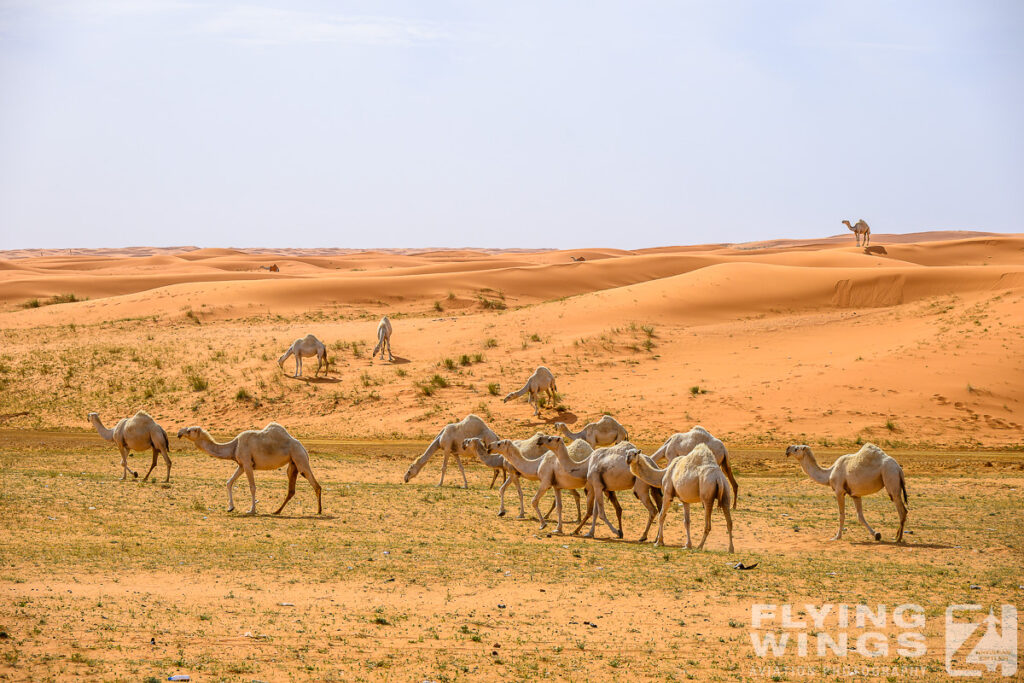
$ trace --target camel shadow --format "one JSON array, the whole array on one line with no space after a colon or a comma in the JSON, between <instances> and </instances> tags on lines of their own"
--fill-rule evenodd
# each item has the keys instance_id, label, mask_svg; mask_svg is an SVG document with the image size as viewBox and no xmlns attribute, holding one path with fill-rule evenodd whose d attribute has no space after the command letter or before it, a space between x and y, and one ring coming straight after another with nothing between
<instances>
[{"instance_id":1,"label":"camel shadow","mask_svg":"<svg viewBox=\"0 0 1024 683\"><path fill-rule=\"evenodd\" d=\"M258 513L254 515L233 513L228 514L237 517L255 519L270 519L293 520L335 520L336 516L328 514L314 515L289 515L283 514L277 515L270 513Z\"/></svg>"},{"instance_id":2,"label":"camel shadow","mask_svg":"<svg viewBox=\"0 0 1024 683\"><path fill-rule=\"evenodd\" d=\"M869 246L864 248L865 253L870 254L887 255L887 251L884 246Z\"/></svg>"},{"instance_id":3,"label":"camel shadow","mask_svg":"<svg viewBox=\"0 0 1024 683\"><path fill-rule=\"evenodd\" d=\"M411 363L409 359L401 357L395 356L392 360L387 362L387 364L398 365ZM374 362L374 358L370 360L371 366Z\"/></svg>"},{"instance_id":4,"label":"camel shadow","mask_svg":"<svg viewBox=\"0 0 1024 683\"><path fill-rule=\"evenodd\" d=\"M953 549L955 546L935 543L910 543L912 542L897 543L893 541L886 541L851 541L850 544L857 546L886 546L900 548L945 549Z\"/></svg>"},{"instance_id":5,"label":"camel shadow","mask_svg":"<svg viewBox=\"0 0 1024 683\"><path fill-rule=\"evenodd\" d=\"M306 376L295 377L290 375L286 375L287 378L297 381L304 382L308 384L327 384L340 383L343 379L334 377L304 377Z\"/></svg>"},{"instance_id":6,"label":"camel shadow","mask_svg":"<svg viewBox=\"0 0 1024 683\"><path fill-rule=\"evenodd\" d=\"M533 427L550 426L558 422L562 422L568 425L576 423L579 419L577 415L571 412L563 411L552 417L544 418L538 418L537 420L524 422L528 426Z\"/></svg>"}]
</instances>

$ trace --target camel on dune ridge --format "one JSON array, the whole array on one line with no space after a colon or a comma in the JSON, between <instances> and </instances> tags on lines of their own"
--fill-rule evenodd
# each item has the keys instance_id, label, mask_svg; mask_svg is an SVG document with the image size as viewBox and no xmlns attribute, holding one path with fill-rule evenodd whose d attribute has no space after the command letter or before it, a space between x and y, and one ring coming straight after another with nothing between
<instances>
[{"instance_id":1,"label":"camel on dune ridge","mask_svg":"<svg viewBox=\"0 0 1024 683\"><path fill-rule=\"evenodd\" d=\"M112 430L105 428L96 412L89 412L88 418L103 439L116 443L121 455L122 480L126 479L128 471L137 479L137 473L128 467L127 458L132 451L141 452L151 448L153 455L151 466L143 478L145 482L157 463L158 454L163 456L167 470L165 482L169 481L171 466L169 442L166 432L150 415L143 411L139 411L134 416L121 419Z\"/></svg>"},{"instance_id":2,"label":"camel on dune ridge","mask_svg":"<svg viewBox=\"0 0 1024 683\"><path fill-rule=\"evenodd\" d=\"M542 393L547 396L551 404L555 403L557 389L554 376L549 369L544 366L539 366L529 378L526 383L520 390L511 392L502 401L507 402L528 393L528 401L534 408L535 416L539 416L539 397Z\"/></svg>"},{"instance_id":3,"label":"camel on dune ridge","mask_svg":"<svg viewBox=\"0 0 1024 683\"><path fill-rule=\"evenodd\" d=\"M848 220L843 220L842 222L848 229L854 233L857 245L866 247L869 246L871 230L867 223L863 219L856 221L858 222L852 226Z\"/></svg>"},{"instance_id":4,"label":"camel on dune ridge","mask_svg":"<svg viewBox=\"0 0 1024 683\"><path fill-rule=\"evenodd\" d=\"M371 354L371 362L378 352L383 361L385 348L387 350L388 360L393 362L394 358L391 349L391 344L392 326L388 317L384 315L379 322L377 330L377 342Z\"/></svg>"},{"instance_id":5,"label":"camel on dune ridge","mask_svg":"<svg viewBox=\"0 0 1024 683\"><path fill-rule=\"evenodd\" d=\"M326 376L329 370L329 360L326 346L312 334L308 334L304 337L295 340L284 354L278 360L278 364L283 368L284 362L291 356L295 357L296 368L294 377L300 377L302 373L302 358L316 356L318 363L314 376L316 377L322 366Z\"/></svg>"},{"instance_id":6,"label":"camel on dune ridge","mask_svg":"<svg viewBox=\"0 0 1024 683\"><path fill-rule=\"evenodd\" d=\"M703 549L711 528L711 515L716 501L725 516L729 540L729 553L734 552L733 539L733 527L729 505L729 483L710 448L705 444L699 444L687 455L673 459L665 469L658 468L652 459L633 450L626 456L631 472L651 486L660 487L663 495L659 517L659 526L654 546L664 545L663 535L665 522L674 498L678 498L684 505L684 521L687 537L686 548L692 548L689 504L702 503L705 511L704 532L698 550Z\"/></svg>"},{"instance_id":7,"label":"camel on dune ridge","mask_svg":"<svg viewBox=\"0 0 1024 683\"><path fill-rule=\"evenodd\" d=\"M729 460L727 450L722 442L701 426L697 425L687 432L675 434L668 438L662 446L650 456L655 463L660 463L663 458L669 461L688 454L699 444L706 444L716 458L717 463L723 471L733 489L732 508L736 509L738 502L738 483L733 474Z\"/></svg>"},{"instance_id":8,"label":"camel on dune ridge","mask_svg":"<svg viewBox=\"0 0 1024 683\"><path fill-rule=\"evenodd\" d=\"M254 474L254 470L274 470L288 464L288 494L274 514L279 514L294 495L297 476L300 472L310 483L317 497L318 515L322 513L321 485L317 481L310 468L308 454L304 446L279 424L271 421L263 430L245 430L227 443L217 443L206 430L197 426L180 429L177 436L192 441L199 449L216 458L235 461L237 468L227 483L229 504L228 513L234 510L233 487L239 476L244 472L248 480L252 502L248 514L255 514L257 501Z\"/></svg>"},{"instance_id":9,"label":"camel on dune ridge","mask_svg":"<svg viewBox=\"0 0 1024 683\"><path fill-rule=\"evenodd\" d=\"M480 417L470 414L461 421L446 425L425 450L423 454L412 463L405 474L403 479L406 484L419 473L436 451L441 450L444 454L440 480L438 486L443 484L449 456L454 456L455 461L459 468L464 482L463 488L468 488L468 482L460 456L463 451L463 443L466 439L479 438L486 442L495 441L499 438Z\"/></svg>"},{"instance_id":10,"label":"camel on dune ridge","mask_svg":"<svg viewBox=\"0 0 1024 683\"><path fill-rule=\"evenodd\" d=\"M830 487L836 496L839 512L839 528L831 540L840 540L844 531L845 511L845 497L848 493L853 499L859 520L876 541L881 540L881 534L874 531L864 518L861 497L875 493L884 488L895 506L900 520L895 539L896 543L903 543L903 533L908 510L904 472L898 462L872 443L865 443L857 453L843 455L836 459L830 468L824 469L819 466L810 447L805 445L791 445L786 450L786 455L794 457L813 481Z\"/></svg>"}]
</instances>

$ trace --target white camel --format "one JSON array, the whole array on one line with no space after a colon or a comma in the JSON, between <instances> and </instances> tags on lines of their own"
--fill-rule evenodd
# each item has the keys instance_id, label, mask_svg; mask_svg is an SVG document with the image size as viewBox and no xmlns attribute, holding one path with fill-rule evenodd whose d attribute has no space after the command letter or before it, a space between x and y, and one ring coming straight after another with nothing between
<instances>
[{"instance_id":1,"label":"white camel","mask_svg":"<svg viewBox=\"0 0 1024 683\"><path fill-rule=\"evenodd\" d=\"M651 459L634 450L626 455L632 473L652 486L660 487L663 495L659 517L659 526L654 546L663 545L664 541L663 535L665 522L674 498L678 498L684 505L684 520L687 538L686 548L692 548L689 504L702 503L705 511L704 532L698 550L703 549L711 528L711 515L716 501L725 515L729 541L729 553L734 552L731 515L729 507L729 483L710 448L705 444L698 444L689 454L673 459L665 469L659 469Z\"/></svg>"},{"instance_id":2,"label":"white camel","mask_svg":"<svg viewBox=\"0 0 1024 683\"><path fill-rule=\"evenodd\" d=\"M630 470L626 456L631 452L640 452L632 443L625 441L610 447L598 448L587 459L587 512L573 533L578 533L589 519L592 527L585 537L590 538L595 537L597 520L599 516L618 538L623 538L623 528L621 516L621 508L614 499L610 497L616 510L618 527L613 526L606 516L602 495L611 492L632 489L635 495L648 511L648 520L644 531L639 540L645 541L662 500L660 491L635 476Z\"/></svg>"},{"instance_id":3,"label":"white camel","mask_svg":"<svg viewBox=\"0 0 1024 683\"><path fill-rule=\"evenodd\" d=\"M867 223L863 219L856 221L858 222L852 226L848 220L843 220L842 223L855 234L857 246L869 246L871 232ZM861 244L863 240L863 245Z\"/></svg>"},{"instance_id":4,"label":"white camel","mask_svg":"<svg viewBox=\"0 0 1024 683\"><path fill-rule=\"evenodd\" d=\"M509 393L502 401L507 402L528 393L529 395L528 402L534 407L535 415L539 415L539 403L538 396L543 392L554 405L557 389L554 376L549 369L543 366L539 366L520 390Z\"/></svg>"},{"instance_id":5,"label":"white camel","mask_svg":"<svg viewBox=\"0 0 1024 683\"><path fill-rule=\"evenodd\" d=\"M496 453L489 453L485 444L480 438L464 439L462 446L463 451L472 453L485 465L494 469L496 474L500 471L504 472L505 477L499 489L499 497L500 501L498 517L506 515L505 500L505 493L508 485L514 483L518 493L520 510L519 519L525 518L524 500L518 472L514 466L501 455ZM492 487L496 477L492 481Z\"/></svg>"},{"instance_id":6,"label":"white camel","mask_svg":"<svg viewBox=\"0 0 1024 683\"><path fill-rule=\"evenodd\" d=\"M599 421L588 423L578 432L572 432L564 422L555 422L554 427L571 440L581 439L589 443L592 448L610 446L622 441L628 440L628 434L624 427L609 415L604 415Z\"/></svg>"},{"instance_id":7,"label":"white camel","mask_svg":"<svg viewBox=\"0 0 1024 683\"><path fill-rule=\"evenodd\" d=\"M463 443L466 439L475 438L480 438L486 443L498 440L497 434L491 430L483 420L472 413L460 421L446 425L428 446L422 455L411 464L404 476L404 482L408 482L419 473L436 451L442 450L444 454L440 480L437 486L443 486L449 456L454 456L455 461L459 468L464 482L463 488L468 488L468 482L460 456L463 451Z\"/></svg>"},{"instance_id":8,"label":"white camel","mask_svg":"<svg viewBox=\"0 0 1024 683\"><path fill-rule=\"evenodd\" d=\"M171 466L171 461L169 457L169 442L165 430L149 415L143 411L139 411L134 416L121 419L112 430L105 428L96 412L90 412L87 417L104 440L114 442L117 446L121 455L122 475L119 479L124 480L129 472L137 479L137 473L128 467L127 459L132 451L141 452L151 448L153 456L150 469L143 478L145 482L157 463L158 454L162 455L167 469L166 477L164 481L168 483Z\"/></svg>"},{"instance_id":9,"label":"white camel","mask_svg":"<svg viewBox=\"0 0 1024 683\"><path fill-rule=\"evenodd\" d=\"M803 445L790 445L785 453L797 459L802 468L813 481L830 487L835 493L839 510L839 529L831 540L840 540L844 531L845 513L845 497L848 493L852 498L860 521L876 541L881 540L881 534L874 531L868 524L863 514L861 497L875 493L884 488L895 505L900 520L895 542L903 543L903 533L908 510L904 472L897 461L873 444L865 443L857 453L843 455L836 459L830 468L824 469L819 466L809 446Z\"/></svg>"},{"instance_id":10,"label":"white camel","mask_svg":"<svg viewBox=\"0 0 1024 683\"><path fill-rule=\"evenodd\" d=\"M670 462L674 459L688 454L699 444L706 444L715 456L717 463L721 468L729 481L733 489L732 504L733 509L737 508L738 494L738 483L732 472L727 450L723 443L698 424L686 433L677 433L669 437L661 447L650 456L655 463L659 463L664 459Z\"/></svg>"},{"instance_id":11,"label":"white camel","mask_svg":"<svg viewBox=\"0 0 1024 683\"><path fill-rule=\"evenodd\" d=\"M567 446L562 438L550 437L541 445L555 457L545 457L540 469L539 487L534 500L539 501L549 487L554 489L557 518L556 533L563 533L562 499L561 490L569 490L574 493L576 489L586 488L589 463L589 456L593 453L593 449L587 441L579 439L573 441ZM546 518L541 520L541 530L546 526ZM609 497L614 498L613 492L607 491ZM576 520L580 521L579 508Z\"/></svg>"},{"instance_id":12,"label":"white camel","mask_svg":"<svg viewBox=\"0 0 1024 683\"><path fill-rule=\"evenodd\" d=\"M300 377L302 373L302 361L303 357L317 356L318 363L314 378L323 366L326 375L329 369L328 355L326 346L311 333L294 341L289 348L278 360L279 366L283 367L285 361L291 356L295 356L296 369L294 377Z\"/></svg>"},{"instance_id":13,"label":"white camel","mask_svg":"<svg viewBox=\"0 0 1024 683\"><path fill-rule=\"evenodd\" d=\"M387 351L389 362L394 360L391 349L391 344L392 326L387 316L383 316L379 322L377 330L377 343L371 354L371 361L377 354L379 350L381 359L383 360L385 347Z\"/></svg>"},{"instance_id":14,"label":"white camel","mask_svg":"<svg viewBox=\"0 0 1024 683\"><path fill-rule=\"evenodd\" d=\"M546 446L556 440L561 442L561 437L537 433L528 439L515 441L503 440L486 442L488 453L501 455L515 468L521 478L539 482L548 477L555 457ZM532 504L543 529L551 510L546 514L541 514L539 506L540 497L544 491L540 491L533 497ZM581 514L579 494L575 489L570 489L575 500L578 518ZM557 495L552 510L560 503Z\"/></svg>"},{"instance_id":15,"label":"white camel","mask_svg":"<svg viewBox=\"0 0 1024 683\"><path fill-rule=\"evenodd\" d=\"M239 476L244 472L248 480L252 501L248 514L255 514L257 502L254 475L254 470L274 470L288 464L288 490L286 498L274 513L279 514L294 495L297 475L301 473L311 484L317 497L318 515L322 513L321 486L314 477L309 464L308 453L303 445L288 433L284 427L272 421L262 430L245 430L228 443L217 443L204 428L196 426L180 429L177 436L191 441L199 448L214 457L237 462L237 469L227 482L229 504L228 513L234 510L233 487Z\"/></svg>"}]
</instances>

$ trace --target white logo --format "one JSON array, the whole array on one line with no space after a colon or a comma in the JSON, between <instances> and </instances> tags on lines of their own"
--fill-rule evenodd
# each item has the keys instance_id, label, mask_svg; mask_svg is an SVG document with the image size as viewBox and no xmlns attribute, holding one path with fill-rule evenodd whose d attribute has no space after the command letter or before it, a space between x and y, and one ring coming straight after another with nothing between
<instances>
[{"instance_id":1,"label":"white logo","mask_svg":"<svg viewBox=\"0 0 1024 683\"><path fill-rule=\"evenodd\" d=\"M998 668L1000 676L1009 677L1017 672L1017 611L1014 605L1002 605L1000 618L996 617L992 608L985 617L980 605L950 605L946 611L946 632L945 655L946 671L953 677L981 677L983 673L994 674ZM960 661L954 662L955 657L966 652L966 656ZM966 665L961 668L955 665Z\"/></svg>"}]
</instances>

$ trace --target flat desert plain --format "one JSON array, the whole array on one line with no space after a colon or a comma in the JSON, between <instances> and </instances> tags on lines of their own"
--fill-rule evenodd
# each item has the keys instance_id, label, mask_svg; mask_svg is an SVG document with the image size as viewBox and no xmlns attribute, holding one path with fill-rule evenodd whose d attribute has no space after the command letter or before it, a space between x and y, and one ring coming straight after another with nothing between
<instances>
[{"instance_id":1,"label":"flat desert plain","mask_svg":"<svg viewBox=\"0 0 1024 683\"><path fill-rule=\"evenodd\" d=\"M1021 488L1024 484L1024 235L937 232L874 236L870 248L854 247L853 236L620 251L149 249L0 252L0 678L7 680L161 680L187 673L193 681L558 679L779 680L833 679L946 680L944 614L949 604L1018 605L1024 600ZM561 420L575 430L607 413L621 421L635 444L651 454L668 435L701 424L725 442L740 488L734 518L736 554L728 554L724 518L716 508L706 550L687 550L681 510L669 514L664 548L636 542L648 517L638 502L623 491L624 540L599 523L595 540L539 528L536 518L515 519L519 501L509 489L510 515L499 519L489 468L467 461L468 490L453 465L441 489L439 454L408 484L402 474L442 427L473 412L505 438L524 438ZM221 439L276 420L304 443L323 490L323 516L306 481L280 517L269 514L286 495L285 471L257 472L258 515L244 516L249 500L244 476L235 488L237 511L228 513L225 484L234 464L209 457L174 435L182 427L199 424ZM871 540L848 501L844 539L830 542L838 523L835 497L784 455L788 443L809 443L822 465L870 440L903 464L909 497L906 545L894 545L897 514L884 491L864 499L865 514L883 541ZM808 604L888 605L888 616L867 657L855 642L866 628L808 628L810 657L790 648L762 658L751 643L751 613L755 603L792 604L796 620ZM118 450L92 430L85 416L95 410L108 426L140 409L149 412L171 435L170 483L160 462L149 479L121 481ZM311 332L326 344L331 368L314 378L315 360L295 379L292 359L279 369L277 359L293 340ZM541 364L555 372L559 394L535 415L524 399L502 402ZM894 606L920 605L923 653L901 655ZM369 358L381 315L392 320L394 362ZM849 648L816 656L815 637L849 635ZM130 458L132 470L148 470L150 454ZM967 646L953 655L953 664L967 666Z\"/></svg>"}]
</instances>

